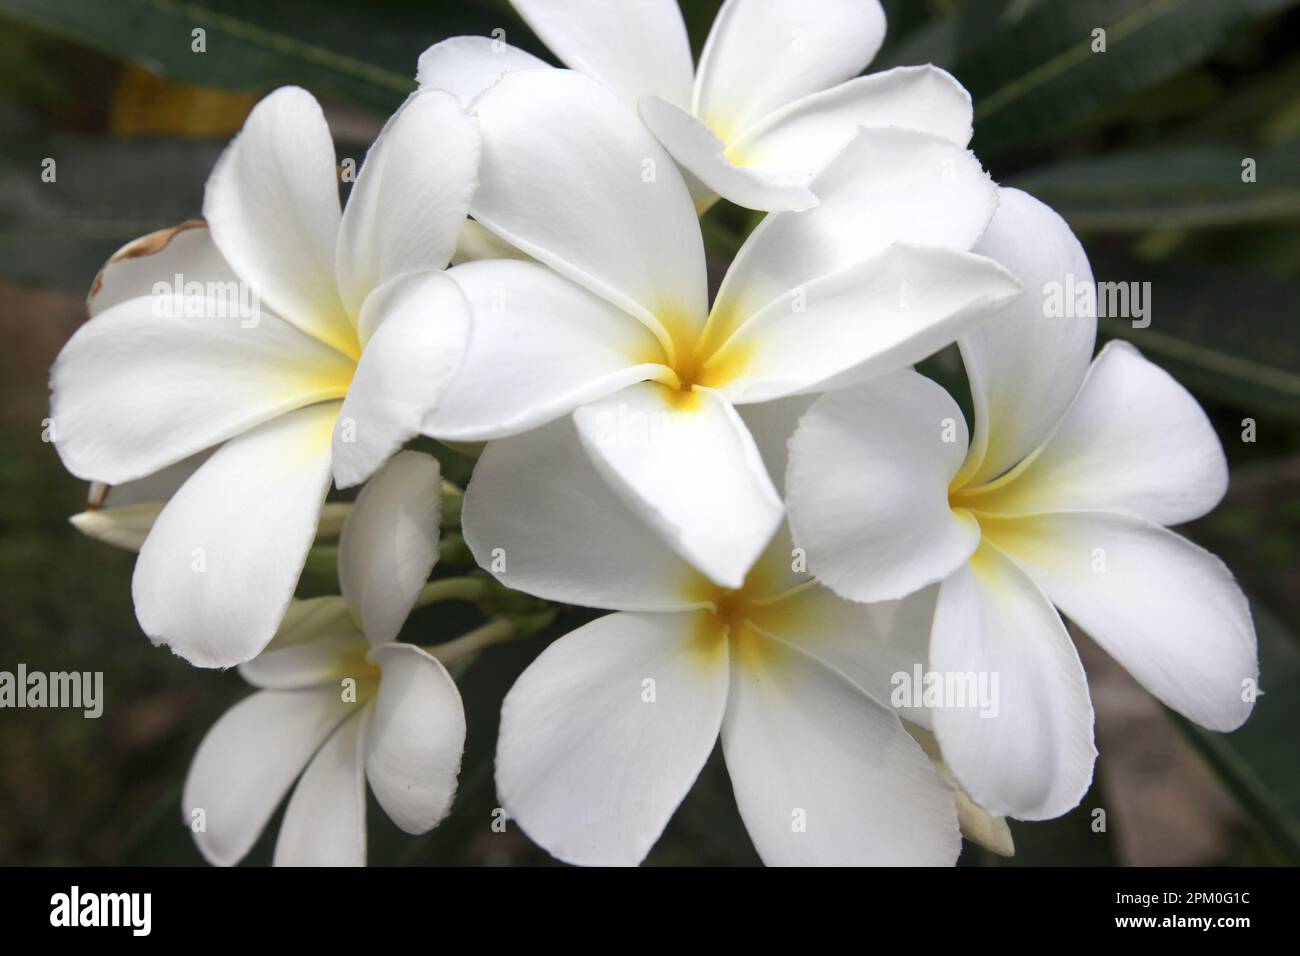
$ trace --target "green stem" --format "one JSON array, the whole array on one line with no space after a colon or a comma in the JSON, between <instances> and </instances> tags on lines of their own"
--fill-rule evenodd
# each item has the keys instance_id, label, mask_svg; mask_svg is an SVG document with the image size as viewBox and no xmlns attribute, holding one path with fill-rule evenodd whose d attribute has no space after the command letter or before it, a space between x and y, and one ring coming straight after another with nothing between
<instances>
[{"instance_id":1,"label":"green stem","mask_svg":"<svg viewBox=\"0 0 1300 956\"><path fill-rule=\"evenodd\" d=\"M457 564L475 566L476 562L462 535L456 532L443 532L440 537L439 550L439 560L443 563Z\"/></svg>"},{"instance_id":2,"label":"green stem","mask_svg":"<svg viewBox=\"0 0 1300 956\"><path fill-rule=\"evenodd\" d=\"M452 529L459 528L461 519L464 491L450 481L442 480L442 491L441 528L446 529Z\"/></svg>"},{"instance_id":3,"label":"green stem","mask_svg":"<svg viewBox=\"0 0 1300 956\"><path fill-rule=\"evenodd\" d=\"M447 666L451 665L491 645L509 640L516 636L514 624L509 618L497 618L452 640L433 646L424 646L425 650Z\"/></svg>"},{"instance_id":4,"label":"green stem","mask_svg":"<svg viewBox=\"0 0 1300 956\"><path fill-rule=\"evenodd\" d=\"M489 594L488 581L482 577L463 576L441 579L429 582L423 587L414 606L422 607L439 602L453 600L476 602L484 600Z\"/></svg>"}]
</instances>

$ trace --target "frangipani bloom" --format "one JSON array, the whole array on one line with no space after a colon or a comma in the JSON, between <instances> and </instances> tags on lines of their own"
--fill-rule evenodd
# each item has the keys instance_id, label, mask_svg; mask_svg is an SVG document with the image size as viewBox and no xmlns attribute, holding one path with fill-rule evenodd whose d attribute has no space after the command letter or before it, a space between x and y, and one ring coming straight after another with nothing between
<instances>
[{"instance_id":1,"label":"frangipani bloom","mask_svg":"<svg viewBox=\"0 0 1300 956\"><path fill-rule=\"evenodd\" d=\"M381 133L357 178L346 211L340 211L334 149L316 100L300 89L284 87L260 102L218 163L207 184L203 223L190 223L130 243L111 260L92 291L89 320L68 342L51 370L52 411L57 451L72 474L109 485L135 481L215 447L163 508L140 552L132 585L137 615L145 633L201 666L228 666L254 657L273 635L294 590L332 478L341 487L358 484L413 435L459 366L468 333L469 309L458 287L443 274L477 182L478 126L449 94L413 95Z\"/></svg>"},{"instance_id":2,"label":"frangipani bloom","mask_svg":"<svg viewBox=\"0 0 1300 956\"><path fill-rule=\"evenodd\" d=\"M930 642L930 667L941 673L997 673L1001 712L989 720L970 708L937 708L933 723L945 759L967 792L993 813L1032 819L1054 817L1075 806L1090 784L1094 759L1093 714L1083 670L1054 604L1165 704L1212 730L1234 730L1250 713L1257 674L1256 643L1248 603L1222 561L1166 528L1209 512L1226 490L1227 470L1222 449L1203 411L1179 384L1126 343L1110 343L1089 366L1097 326L1091 300L1076 315L1048 316L1038 292L1091 287L1092 277L1084 252L1058 215L1023 193L1003 189L1000 209L978 249L1006 264L1033 293L960 340L974 400L975 432L970 444L959 408L941 387L910 371L818 399L791 440L787 499L794 536L819 580L847 598L863 602L896 598L941 580Z\"/></svg>"},{"instance_id":3,"label":"frangipani bloom","mask_svg":"<svg viewBox=\"0 0 1300 956\"><path fill-rule=\"evenodd\" d=\"M929 132L965 146L972 136L970 96L949 74L932 66L902 67L867 76L857 76L878 51L885 33L885 15L876 0L730 0L721 7L695 71L683 18L675 0L511 0L531 28L566 65L604 84L641 117L684 171L697 206L704 209L718 197L758 210L801 210L816 205L820 192L808 181L848 144L859 127L901 127ZM431 47L420 59L418 78L421 86L447 89L468 100L505 73L549 67L544 61L495 39L459 36Z\"/></svg>"},{"instance_id":4,"label":"frangipani bloom","mask_svg":"<svg viewBox=\"0 0 1300 956\"><path fill-rule=\"evenodd\" d=\"M424 427L433 437L464 441L499 439L571 414L583 447L618 493L671 547L720 585L737 588L781 520L782 507L736 407L857 381L907 365L935 351L1018 291L1017 282L996 263L968 252L994 214L996 190L969 152L942 138L910 130L866 129L813 181L823 202L811 211L769 215L739 251L710 310L701 230L679 171L644 127L599 83L568 70L508 74L474 102L483 138L481 185L470 208L475 220L538 261L473 261L450 270L474 307L474 331L462 371ZM636 430L652 433L653 440L622 440Z\"/></svg>"},{"instance_id":5,"label":"frangipani bloom","mask_svg":"<svg viewBox=\"0 0 1300 956\"><path fill-rule=\"evenodd\" d=\"M287 792L293 787L274 850L276 865L364 865L366 850L366 782L387 814L403 831L419 835L445 818L454 796L466 731L460 694L441 661L419 647L394 641L437 557L441 489L437 460L415 452L400 452L363 489L345 523L339 549L339 579L343 596L293 601L274 640L262 654L239 667L243 677L260 689L227 712L209 731L195 755L182 795L184 818L207 861L232 866L248 853Z\"/></svg>"},{"instance_id":6,"label":"frangipani bloom","mask_svg":"<svg viewBox=\"0 0 1300 956\"><path fill-rule=\"evenodd\" d=\"M953 793L887 703L892 675L921 661L934 594L874 605L848 603L797 571L788 535L779 532L737 590L721 588L690 567L656 538L589 464L574 423L562 420L530 433L488 444L465 495L463 519L466 540L481 564L502 557L506 570L496 575L509 586L549 599L617 611L556 640L525 670L503 702L495 778L502 807L534 841L563 861L591 865L633 865L645 858L720 738L739 810L760 857L769 864L952 864L961 846ZM769 457L782 453L788 429L762 444ZM756 430L768 431L773 423L755 417ZM925 712L908 710L907 717L926 723Z\"/></svg>"}]
</instances>

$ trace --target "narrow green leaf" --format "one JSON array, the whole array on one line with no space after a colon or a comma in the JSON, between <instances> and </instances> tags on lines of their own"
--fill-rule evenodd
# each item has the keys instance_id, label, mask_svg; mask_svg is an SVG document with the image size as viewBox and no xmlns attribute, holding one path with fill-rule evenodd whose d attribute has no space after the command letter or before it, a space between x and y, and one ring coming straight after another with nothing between
<instances>
[{"instance_id":1,"label":"narrow green leaf","mask_svg":"<svg viewBox=\"0 0 1300 956\"><path fill-rule=\"evenodd\" d=\"M1243 146L1197 146L1133 151L1069 162L1015 176L1010 184L1022 188L1057 209L1076 230L1111 232L1217 227L1300 217L1300 145L1261 150ZM1253 181L1243 181L1245 160L1254 159Z\"/></svg>"}]
</instances>

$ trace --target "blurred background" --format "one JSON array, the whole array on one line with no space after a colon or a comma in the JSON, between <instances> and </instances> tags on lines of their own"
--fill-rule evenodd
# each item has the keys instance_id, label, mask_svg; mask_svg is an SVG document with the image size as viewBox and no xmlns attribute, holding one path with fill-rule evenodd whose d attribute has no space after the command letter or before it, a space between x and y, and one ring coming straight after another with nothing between
<instances>
[{"instance_id":1,"label":"blurred background","mask_svg":"<svg viewBox=\"0 0 1300 956\"><path fill-rule=\"evenodd\" d=\"M975 149L995 179L1027 189L1062 212L1085 242L1099 280L1152 282L1150 327L1103 319L1103 337L1126 337L1189 386L1211 414L1231 462L1233 480L1221 507L1183 532L1224 558L1251 597L1259 633L1264 692L1248 725L1228 737L1199 731L1164 710L1084 638L1080 641L1097 711L1099 757L1094 787L1076 811L1054 822L1012 825L1018 855L1005 861L967 844L963 865L1294 864L1300 861L1300 60L1299 0L886 0L890 32L871 70L930 61L952 71L975 98ZM66 521L83 506L86 487L64 472L52 447L41 440L49 363L84 317L84 294L101 263L125 241L199 215L205 178L222 147L260 96L283 83L305 86L325 104L341 157L360 159L384 119L411 89L418 53L447 36L505 29L508 41L551 59L503 0L185 0L0 0L0 566L0 670L103 671L105 710L97 721L70 710L0 710L0 864L200 864L181 819L178 790L204 730L248 690L237 674L196 670L143 638L130 607L131 554L82 538ZM426 838L407 838L371 806L371 864L538 864L550 859L516 830L493 834L491 764L499 702L516 675L548 641L586 618L573 610L543 635L490 649L459 675L470 727L459 797L450 819ZM651 864L756 864L717 752L650 857ZM713 265L719 273L756 219L721 202L704 220ZM473 625L473 609L442 605L417 611L404 635L430 644ZM698 54L718 0L684 0L683 7ZM960 368L949 353L924 369L960 392ZM328 567L305 575L303 594L334 590ZM464 477L470 462L444 455L451 478ZM249 862L268 862L273 842L263 838ZM46 158L56 160L56 181L42 181ZM1105 53L1093 51L1097 28L1105 30ZM1242 181L1246 159L1254 160L1254 182Z\"/></svg>"}]
</instances>

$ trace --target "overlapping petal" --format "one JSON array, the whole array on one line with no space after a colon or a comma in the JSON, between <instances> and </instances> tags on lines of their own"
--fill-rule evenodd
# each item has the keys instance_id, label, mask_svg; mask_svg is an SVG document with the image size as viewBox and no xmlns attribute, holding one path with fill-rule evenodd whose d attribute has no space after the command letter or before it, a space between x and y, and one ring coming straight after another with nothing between
<instances>
[{"instance_id":1,"label":"overlapping petal","mask_svg":"<svg viewBox=\"0 0 1300 956\"><path fill-rule=\"evenodd\" d=\"M336 687L305 691L267 691L255 693L226 712L204 737L191 765L182 794L183 822L189 827L204 858L216 865L234 865L247 854L288 790L317 749L349 714L355 713L355 705L344 703Z\"/></svg>"},{"instance_id":2,"label":"overlapping petal","mask_svg":"<svg viewBox=\"0 0 1300 956\"><path fill-rule=\"evenodd\" d=\"M722 732L723 748L741 816L759 854L768 865L951 865L956 859L961 844L952 793L896 717L843 676L795 647L755 632L744 633L732 658L730 689Z\"/></svg>"},{"instance_id":3,"label":"overlapping petal","mask_svg":"<svg viewBox=\"0 0 1300 956\"><path fill-rule=\"evenodd\" d=\"M321 746L303 773L288 802L275 845L274 866L364 866L366 861L365 776L362 750L369 712L362 710L348 717Z\"/></svg>"},{"instance_id":4,"label":"overlapping petal","mask_svg":"<svg viewBox=\"0 0 1300 956\"><path fill-rule=\"evenodd\" d=\"M414 93L387 123L366 156L343 212L336 253L339 292L351 318L361 320L363 302L375 290L403 275L444 269L450 260L477 184L480 141L477 123L450 94L430 90ZM360 333L361 344L367 345L367 329Z\"/></svg>"},{"instance_id":5,"label":"overlapping petal","mask_svg":"<svg viewBox=\"0 0 1300 956\"><path fill-rule=\"evenodd\" d=\"M566 65L605 84L631 108L642 94L656 95L680 106L690 105L693 71L688 36L676 0L623 0L615 5L603 0L567 0L563 4L544 0L510 0L530 28Z\"/></svg>"},{"instance_id":6,"label":"overlapping petal","mask_svg":"<svg viewBox=\"0 0 1300 956\"><path fill-rule=\"evenodd\" d=\"M183 315L166 314L155 298L133 298L102 313L81 327L63 348L51 371L51 410L56 448L67 469L78 477L117 484L141 478L291 410L322 400L343 397L352 374L352 361L272 315L263 314L254 322L230 311L223 297L206 297L183 301Z\"/></svg>"},{"instance_id":7,"label":"overlapping petal","mask_svg":"<svg viewBox=\"0 0 1300 956\"><path fill-rule=\"evenodd\" d=\"M357 351L355 334L339 296L335 275L335 252L341 216L333 143L321 108L311 94L297 87L281 87L262 100L253 109L240 132L223 153L208 180L203 210L215 243L236 273L278 314L303 331L353 357Z\"/></svg>"},{"instance_id":8,"label":"overlapping petal","mask_svg":"<svg viewBox=\"0 0 1300 956\"><path fill-rule=\"evenodd\" d=\"M728 158L726 146L709 127L681 108L656 97L641 97L638 108L642 119L676 161L712 192L740 205L759 210L802 210L817 205L817 196L801 181L807 177L798 173L785 174L738 165Z\"/></svg>"},{"instance_id":9,"label":"overlapping petal","mask_svg":"<svg viewBox=\"0 0 1300 956\"><path fill-rule=\"evenodd\" d=\"M467 104L507 73L533 69L549 69L550 65L529 53L494 38L475 36L459 36L432 45L419 56L416 81L421 88L442 90L451 93Z\"/></svg>"},{"instance_id":10,"label":"overlapping petal","mask_svg":"<svg viewBox=\"0 0 1300 956\"><path fill-rule=\"evenodd\" d=\"M933 724L946 761L971 798L990 812L1025 819L1055 818L1078 804L1090 784L1096 752L1093 742L1093 713L1083 668L1058 614L1038 587L996 548L984 545L970 564L964 565L940 585L931 641L931 667L939 677L964 688L965 700L948 699L933 711ZM987 709L970 696L972 681L977 692L980 680L992 695L995 707Z\"/></svg>"},{"instance_id":11,"label":"overlapping petal","mask_svg":"<svg viewBox=\"0 0 1300 956\"><path fill-rule=\"evenodd\" d=\"M727 698L728 673L725 641L702 642L700 629L709 618L700 613L649 614L620 613L601 618L554 642L526 669L504 700L497 752L497 790L505 810L532 839L561 860L583 865L635 865L645 857L699 773L716 742Z\"/></svg>"},{"instance_id":12,"label":"overlapping petal","mask_svg":"<svg viewBox=\"0 0 1300 956\"><path fill-rule=\"evenodd\" d=\"M870 380L922 360L986 319L992 310L1021 293L1015 278L990 259L942 248L894 245L873 258L789 291L752 316L704 365L704 381L720 376L720 391L734 402L760 402L813 390L821 391Z\"/></svg>"},{"instance_id":13,"label":"overlapping petal","mask_svg":"<svg viewBox=\"0 0 1300 956\"><path fill-rule=\"evenodd\" d=\"M146 634L198 666L226 667L246 661L265 647L277 629L289 603L317 527L322 502L330 484L330 435L339 404L326 402L286 414L227 442L184 484L160 514L137 560L132 587L137 618Z\"/></svg>"},{"instance_id":14,"label":"overlapping petal","mask_svg":"<svg viewBox=\"0 0 1300 956\"><path fill-rule=\"evenodd\" d=\"M852 79L835 87L798 99L756 123L726 149L730 161L771 174L805 179L817 173L851 141L860 127L900 127L938 135L964 148L972 135L972 102L966 90L947 72L929 65L897 68Z\"/></svg>"},{"instance_id":15,"label":"overlapping petal","mask_svg":"<svg viewBox=\"0 0 1300 956\"><path fill-rule=\"evenodd\" d=\"M895 242L967 251L983 233L997 205L997 190L971 154L945 138L905 129L864 129L808 184L821 200L819 205L802 213L781 213L767 216L745 242L731 266L715 301L709 329L719 343L735 328L779 297L879 254Z\"/></svg>"},{"instance_id":16,"label":"overlapping petal","mask_svg":"<svg viewBox=\"0 0 1300 956\"><path fill-rule=\"evenodd\" d=\"M810 570L832 590L855 601L875 601L899 598L946 577L973 554L980 539L980 527L968 513L950 508L947 486L962 464L967 442L966 427L959 407L940 386L912 371L902 371L871 384L827 394L814 404L791 440L791 459L786 481L790 521L796 543L807 550Z\"/></svg>"},{"instance_id":17,"label":"overlapping petal","mask_svg":"<svg viewBox=\"0 0 1300 956\"><path fill-rule=\"evenodd\" d=\"M565 419L520 436L490 443L479 459L464 499L462 521L465 537L478 562L509 586L554 601L618 610L678 610L700 605L709 589L703 576L691 570L664 540L633 513L591 464L571 420Z\"/></svg>"},{"instance_id":18,"label":"overlapping petal","mask_svg":"<svg viewBox=\"0 0 1300 956\"><path fill-rule=\"evenodd\" d=\"M1043 515L1020 519L985 519L986 533L1029 574L1057 606L1162 702L1207 728L1223 731L1234 730L1250 715L1258 682L1258 660L1255 634L1248 602L1222 560L1172 532L1135 517L1086 512Z\"/></svg>"},{"instance_id":19,"label":"overlapping petal","mask_svg":"<svg viewBox=\"0 0 1300 956\"><path fill-rule=\"evenodd\" d=\"M771 112L803 96L831 87L860 73L878 51L885 35L885 15L877 0L827 0L813 4L798 0L730 0L719 10L701 55L694 93L693 111L727 142Z\"/></svg>"},{"instance_id":20,"label":"overlapping petal","mask_svg":"<svg viewBox=\"0 0 1300 956\"><path fill-rule=\"evenodd\" d=\"M971 500L980 508L1003 514L1066 511L1105 511L1126 514L1162 525L1178 524L1205 515L1223 498L1228 482L1227 461L1213 426L1195 399L1169 374L1141 356L1131 345L1113 340L1097 356L1075 400L1044 445L1012 480Z\"/></svg>"},{"instance_id":21,"label":"overlapping petal","mask_svg":"<svg viewBox=\"0 0 1300 956\"><path fill-rule=\"evenodd\" d=\"M332 441L334 479L341 489L366 480L403 444L420 433L427 415L434 410L462 365L470 335L471 307L457 284L441 272L406 273L378 288L367 297L358 323L366 341L336 424Z\"/></svg>"},{"instance_id":22,"label":"overlapping petal","mask_svg":"<svg viewBox=\"0 0 1300 956\"><path fill-rule=\"evenodd\" d=\"M664 352L652 333L636 319L575 283L534 262L484 261L457 266L448 273L463 289L473 313L473 326L462 368L423 426L424 432L439 438L463 441L491 439L526 431L571 412L574 408L659 373Z\"/></svg>"},{"instance_id":23,"label":"overlapping petal","mask_svg":"<svg viewBox=\"0 0 1300 956\"><path fill-rule=\"evenodd\" d=\"M706 313L706 278L702 240L691 196L672 161L637 117L596 81L568 70L508 74L475 103L482 134L481 185L471 205L474 218L515 246L637 318L663 338L699 327Z\"/></svg>"},{"instance_id":24,"label":"overlapping petal","mask_svg":"<svg viewBox=\"0 0 1300 956\"><path fill-rule=\"evenodd\" d=\"M406 450L393 457L363 488L343 528L339 546L339 581L342 594L354 612L369 642L379 645L394 640L410 612L437 559L441 510L441 479L439 463L433 456Z\"/></svg>"},{"instance_id":25,"label":"overlapping petal","mask_svg":"<svg viewBox=\"0 0 1300 956\"><path fill-rule=\"evenodd\" d=\"M686 560L723 587L737 588L781 521L783 509L753 440L735 411L719 394L700 386L687 394L656 383L642 383L578 408L573 417L580 438L597 469L625 503Z\"/></svg>"},{"instance_id":26,"label":"overlapping petal","mask_svg":"<svg viewBox=\"0 0 1300 956\"><path fill-rule=\"evenodd\" d=\"M1045 439L1067 409L1087 372L1096 333L1095 307L1088 309L1087 300L1066 299L1067 291L1092 284L1092 273L1086 254L1064 220L1046 205L1018 190L1003 188L998 193L998 210L974 251L997 260L1019 279L1025 291L1021 298L1006 304L988 320L966 334L959 342L972 390L975 434L962 483L974 485L997 477L1029 454ZM1061 314L1052 314L1053 290L1060 291Z\"/></svg>"},{"instance_id":27,"label":"overlapping petal","mask_svg":"<svg viewBox=\"0 0 1300 956\"><path fill-rule=\"evenodd\" d=\"M382 675L365 742L365 771L376 798L390 818L404 831L415 834L427 832L446 816L454 797L466 732L463 705L455 683L439 661L421 649L410 644L388 643L373 647L369 658L381 667Z\"/></svg>"}]
</instances>

